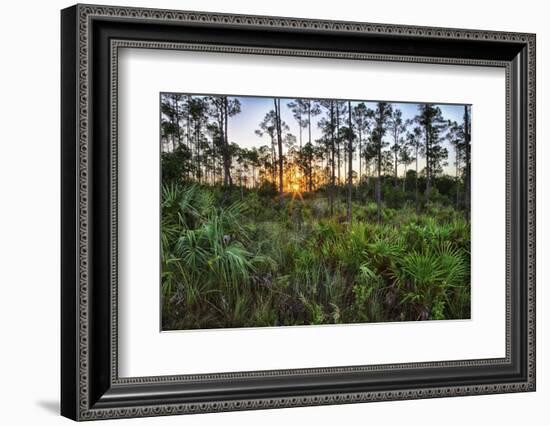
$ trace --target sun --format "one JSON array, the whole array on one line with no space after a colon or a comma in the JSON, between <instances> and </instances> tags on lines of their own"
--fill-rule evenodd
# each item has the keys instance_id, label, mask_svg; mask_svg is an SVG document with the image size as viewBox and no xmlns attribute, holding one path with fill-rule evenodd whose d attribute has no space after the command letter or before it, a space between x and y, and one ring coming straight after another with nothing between
<instances>
[{"instance_id":1,"label":"sun","mask_svg":"<svg viewBox=\"0 0 550 426\"><path fill-rule=\"evenodd\" d=\"M296 192L300 192L300 185L297 183L295 183L291 185L291 187L292 191L296 193Z\"/></svg>"}]
</instances>

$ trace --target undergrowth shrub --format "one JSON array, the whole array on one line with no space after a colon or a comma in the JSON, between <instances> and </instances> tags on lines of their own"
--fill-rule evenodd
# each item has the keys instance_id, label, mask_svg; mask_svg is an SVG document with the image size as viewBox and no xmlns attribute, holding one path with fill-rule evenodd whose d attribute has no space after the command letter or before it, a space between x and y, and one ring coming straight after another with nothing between
<instances>
[{"instance_id":1,"label":"undergrowth shrub","mask_svg":"<svg viewBox=\"0 0 550 426\"><path fill-rule=\"evenodd\" d=\"M405 194L397 195L401 187L392 188L396 200L385 199L379 224L377 203L357 198L353 200L353 218L350 224L345 222L346 204L339 199L334 200L334 216L330 218L330 207L325 193L313 193L304 198L277 195L269 185L254 191L173 183L162 187L161 250L161 288L163 329L270 326L470 318L470 226L461 212L435 197L417 213L413 199Z\"/></svg>"}]
</instances>

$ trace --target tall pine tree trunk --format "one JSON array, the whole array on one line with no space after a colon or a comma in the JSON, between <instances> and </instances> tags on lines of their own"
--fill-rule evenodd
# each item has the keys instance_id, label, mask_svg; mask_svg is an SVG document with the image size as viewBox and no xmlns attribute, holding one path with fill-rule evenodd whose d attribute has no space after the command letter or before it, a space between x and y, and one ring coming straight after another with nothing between
<instances>
[{"instance_id":1,"label":"tall pine tree trunk","mask_svg":"<svg viewBox=\"0 0 550 426\"><path fill-rule=\"evenodd\" d=\"M460 196L460 192L459 167L459 161L460 151L457 145L456 154L456 168L455 172L456 190L456 207L457 211L459 209L460 199L459 194Z\"/></svg>"},{"instance_id":2,"label":"tall pine tree trunk","mask_svg":"<svg viewBox=\"0 0 550 426\"><path fill-rule=\"evenodd\" d=\"M302 124L302 120L301 111L300 113L298 122L299 124L299 149L301 153L302 147L302 132L303 128Z\"/></svg>"},{"instance_id":3,"label":"tall pine tree trunk","mask_svg":"<svg viewBox=\"0 0 550 426\"><path fill-rule=\"evenodd\" d=\"M359 185L361 183L362 175L362 132L360 128L358 129L359 143L358 149L359 165L359 170L358 181Z\"/></svg>"},{"instance_id":4,"label":"tall pine tree trunk","mask_svg":"<svg viewBox=\"0 0 550 426\"><path fill-rule=\"evenodd\" d=\"M395 164L394 175L394 187L397 188L398 180L398 158L397 147L394 153Z\"/></svg>"},{"instance_id":5,"label":"tall pine tree trunk","mask_svg":"<svg viewBox=\"0 0 550 426\"><path fill-rule=\"evenodd\" d=\"M223 105L223 121L222 125L223 129L223 156L224 178L224 186L232 186L232 181L230 173L230 158L228 138L227 130L228 128L227 121L228 123L228 102L227 97L223 97L222 101Z\"/></svg>"},{"instance_id":6,"label":"tall pine tree trunk","mask_svg":"<svg viewBox=\"0 0 550 426\"><path fill-rule=\"evenodd\" d=\"M426 163L426 193L425 195L426 199L426 203L428 203L430 198L431 184L431 180L430 159L431 155L430 146L430 127L429 122L430 121L426 120L425 131L426 135L425 141Z\"/></svg>"},{"instance_id":7,"label":"tall pine tree trunk","mask_svg":"<svg viewBox=\"0 0 550 426\"><path fill-rule=\"evenodd\" d=\"M276 186L276 182L277 178L276 179L277 173L277 162L275 146L275 140L274 135L271 135L271 164L272 182L274 186Z\"/></svg>"},{"instance_id":8,"label":"tall pine tree trunk","mask_svg":"<svg viewBox=\"0 0 550 426\"><path fill-rule=\"evenodd\" d=\"M351 104L348 100L348 131L349 135L348 140L348 184L347 215L347 222L351 224L352 217L351 213L352 207L352 165L353 143L353 137L351 115Z\"/></svg>"},{"instance_id":9,"label":"tall pine tree trunk","mask_svg":"<svg viewBox=\"0 0 550 426\"><path fill-rule=\"evenodd\" d=\"M365 203L367 206L368 202L368 196L370 181L370 164L368 160L367 153L367 148L365 148L365 178L366 176L365 183Z\"/></svg>"},{"instance_id":10,"label":"tall pine tree trunk","mask_svg":"<svg viewBox=\"0 0 550 426\"><path fill-rule=\"evenodd\" d=\"M467 221L470 221L470 199L471 201L470 192L470 179L471 175L470 154L470 117L468 107L466 104L464 107L464 125L465 147L465 217Z\"/></svg>"},{"instance_id":11,"label":"tall pine tree trunk","mask_svg":"<svg viewBox=\"0 0 550 426\"><path fill-rule=\"evenodd\" d=\"M180 119L180 115L178 102L179 98L179 95L175 95L175 100L174 98L175 104L175 122L177 138L178 143L177 144L178 148L181 144L181 138Z\"/></svg>"},{"instance_id":12,"label":"tall pine tree trunk","mask_svg":"<svg viewBox=\"0 0 550 426\"><path fill-rule=\"evenodd\" d=\"M190 137L190 125L191 117L190 119L189 100L192 98L189 96L188 95L187 108L186 126L187 130L186 135L187 143L187 147L189 150L191 146Z\"/></svg>"},{"instance_id":13,"label":"tall pine tree trunk","mask_svg":"<svg viewBox=\"0 0 550 426\"><path fill-rule=\"evenodd\" d=\"M331 181L329 194L330 202L330 213L332 217L334 213L334 200L335 178L335 146L334 123L334 104L331 100L330 118L331 122Z\"/></svg>"},{"instance_id":14,"label":"tall pine tree trunk","mask_svg":"<svg viewBox=\"0 0 550 426\"><path fill-rule=\"evenodd\" d=\"M308 141L311 146L312 139L311 141L311 101L308 101L308 128L309 136Z\"/></svg>"},{"instance_id":15,"label":"tall pine tree trunk","mask_svg":"<svg viewBox=\"0 0 550 426\"><path fill-rule=\"evenodd\" d=\"M341 182L341 170L340 172L341 167L340 146L340 132L339 123L340 125L339 105L337 101L336 106L336 127L337 149L337 181L339 186ZM338 188L338 194L340 190Z\"/></svg>"},{"instance_id":16,"label":"tall pine tree trunk","mask_svg":"<svg viewBox=\"0 0 550 426\"><path fill-rule=\"evenodd\" d=\"M309 99L308 104L308 139L309 147L312 151L311 130L311 102ZM313 189L312 174L312 160L313 154L314 153L310 152L309 157L309 190L311 193Z\"/></svg>"},{"instance_id":17,"label":"tall pine tree trunk","mask_svg":"<svg viewBox=\"0 0 550 426\"><path fill-rule=\"evenodd\" d=\"M377 146L378 144L377 153L377 171L376 190L377 212L377 222L380 223L381 221L381 159L382 161L381 154L381 145L382 141L377 139ZM381 139L380 135L377 137Z\"/></svg>"},{"instance_id":18,"label":"tall pine tree trunk","mask_svg":"<svg viewBox=\"0 0 550 426\"><path fill-rule=\"evenodd\" d=\"M218 165L217 160L217 154L218 156L216 145L214 137L212 142L213 144L213 165L212 176L214 185L218 184L217 179L217 169Z\"/></svg>"},{"instance_id":19,"label":"tall pine tree trunk","mask_svg":"<svg viewBox=\"0 0 550 426\"><path fill-rule=\"evenodd\" d=\"M191 98L191 96L187 96L186 125L186 140L187 148L189 153L192 153L192 148L191 150L192 145L191 140L191 117L189 105ZM191 175L191 167L187 167L187 178L190 179Z\"/></svg>"},{"instance_id":20,"label":"tall pine tree trunk","mask_svg":"<svg viewBox=\"0 0 550 426\"><path fill-rule=\"evenodd\" d=\"M308 182L309 180L309 192L312 192L313 190L313 182L312 175L313 177L312 166L312 157L310 154L309 161L309 166L308 170L309 176Z\"/></svg>"},{"instance_id":21,"label":"tall pine tree trunk","mask_svg":"<svg viewBox=\"0 0 550 426\"><path fill-rule=\"evenodd\" d=\"M416 161L415 170L415 194L416 212L418 215L419 211L419 204L418 183L418 141L416 141L415 146L415 163Z\"/></svg>"},{"instance_id":22,"label":"tall pine tree trunk","mask_svg":"<svg viewBox=\"0 0 550 426\"><path fill-rule=\"evenodd\" d=\"M280 105L280 99L274 98L275 113L276 121L277 134L278 154L279 190L279 194L282 195L283 193L283 156L281 128Z\"/></svg>"},{"instance_id":23,"label":"tall pine tree trunk","mask_svg":"<svg viewBox=\"0 0 550 426\"><path fill-rule=\"evenodd\" d=\"M200 157L200 123L198 120L195 124L195 138L196 160L196 177L199 183L201 182Z\"/></svg>"}]
</instances>

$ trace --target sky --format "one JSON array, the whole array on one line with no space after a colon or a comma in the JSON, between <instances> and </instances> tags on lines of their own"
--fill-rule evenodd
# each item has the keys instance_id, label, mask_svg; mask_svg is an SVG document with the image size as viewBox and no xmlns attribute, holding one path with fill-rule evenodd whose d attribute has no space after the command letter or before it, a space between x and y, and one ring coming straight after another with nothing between
<instances>
[{"instance_id":1,"label":"sky","mask_svg":"<svg viewBox=\"0 0 550 426\"><path fill-rule=\"evenodd\" d=\"M274 109L273 97L231 96L231 100L237 98L241 104L241 112L229 118L228 123L228 131L229 141L237 144L241 147L249 148L270 145L271 141L268 135L261 137L255 133L267 113ZM281 113L282 119L290 128L289 132L295 136L297 144L299 144L300 130L297 122L288 104L296 99L281 98ZM444 119L463 123L464 105L456 104L435 104L440 108ZM391 102L392 106L402 111L403 121L414 118L418 113L418 103ZM443 167L444 173L455 176L455 152L449 141L443 139L442 146L446 147L448 151L447 165ZM322 134L317 122L327 114L322 114L312 117L312 141L319 139ZM368 108L375 109L376 105L380 100L373 101L369 100L357 100L351 101L352 107L360 102L364 102ZM304 128L302 131L303 145L308 141L308 128ZM419 157L419 171L425 167L425 159ZM354 170L358 170L359 161L356 154L353 164ZM392 145L391 137L388 133L383 139L389 143L388 147ZM398 174L403 176L404 168L400 163L398 170ZM408 169L414 166L409 165Z\"/></svg>"},{"instance_id":2,"label":"sky","mask_svg":"<svg viewBox=\"0 0 550 426\"><path fill-rule=\"evenodd\" d=\"M269 97L247 97L235 97L241 102L241 112L228 120L228 130L229 140L236 143L242 147L250 148L271 144L268 134L261 137L254 133L259 128L259 124L263 119L266 113L274 109L273 98ZM291 110L287 105L295 99L281 98L281 113L282 119L290 127L290 131L296 138L299 144L299 126ZM450 104L436 104L441 110L444 119L463 123L464 105ZM392 102L393 107L402 110L403 120L412 119L418 114L418 103L404 103ZM444 173L455 175L455 151L448 141L444 140L442 144L449 151L448 164L444 169ZM319 139L322 135L317 123L321 118L322 114L312 118L312 140ZM359 102L364 102L368 108L374 109L376 101L352 101L352 107ZM302 137L304 145L308 140L308 129L304 128ZM425 167L425 159L419 159L419 170ZM354 159L354 169L358 167L358 160ZM403 174L403 166L399 165L399 174ZM385 135L385 140L391 144L389 135Z\"/></svg>"}]
</instances>

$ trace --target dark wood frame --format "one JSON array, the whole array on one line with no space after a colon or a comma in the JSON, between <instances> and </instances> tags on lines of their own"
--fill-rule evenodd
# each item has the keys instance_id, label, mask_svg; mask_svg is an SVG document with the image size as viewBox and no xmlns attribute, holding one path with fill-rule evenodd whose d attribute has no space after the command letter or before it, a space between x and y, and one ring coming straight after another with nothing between
<instances>
[{"instance_id":1,"label":"dark wood frame","mask_svg":"<svg viewBox=\"0 0 550 426\"><path fill-rule=\"evenodd\" d=\"M62 174L61 393L61 414L79 420L282 407L511 392L535 390L535 35L528 34L344 22L81 5L76 5L61 12L62 87L61 148ZM319 369L284 370L187 376L119 378L117 373L116 272L116 83L117 50L122 47L211 50L249 53L310 56L505 67L507 77L507 230L507 298L506 358L373 366L328 367Z\"/></svg>"}]
</instances>

